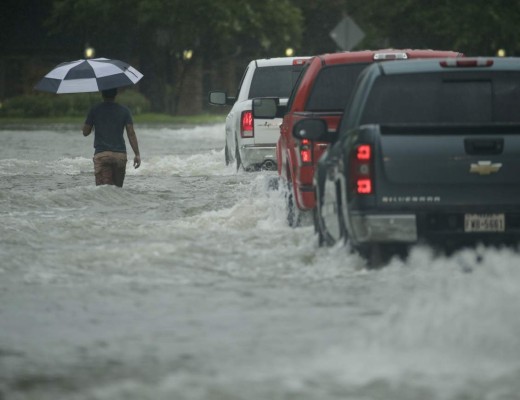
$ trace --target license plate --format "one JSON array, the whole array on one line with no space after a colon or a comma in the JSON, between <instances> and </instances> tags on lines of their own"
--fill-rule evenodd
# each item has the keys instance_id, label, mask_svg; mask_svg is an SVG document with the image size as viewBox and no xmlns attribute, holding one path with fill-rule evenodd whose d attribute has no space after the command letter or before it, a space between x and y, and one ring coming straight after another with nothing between
<instances>
[{"instance_id":1,"label":"license plate","mask_svg":"<svg viewBox=\"0 0 520 400\"><path fill-rule=\"evenodd\" d=\"M505 232L505 214L465 214L465 221L464 226L465 232Z\"/></svg>"}]
</instances>

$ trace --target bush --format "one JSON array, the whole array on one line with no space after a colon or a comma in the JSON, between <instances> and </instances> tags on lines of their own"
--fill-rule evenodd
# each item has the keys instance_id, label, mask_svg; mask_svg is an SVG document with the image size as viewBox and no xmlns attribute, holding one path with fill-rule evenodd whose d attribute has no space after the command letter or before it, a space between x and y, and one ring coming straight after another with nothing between
<instances>
[{"instance_id":1,"label":"bush","mask_svg":"<svg viewBox=\"0 0 520 400\"><path fill-rule=\"evenodd\" d=\"M120 93L117 97L117 101L122 104L128 107L131 111L133 115L136 115L149 112L151 109L151 105L149 100L145 96L138 92L134 90L125 90Z\"/></svg>"},{"instance_id":2,"label":"bush","mask_svg":"<svg viewBox=\"0 0 520 400\"><path fill-rule=\"evenodd\" d=\"M102 99L100 93L64 94L58 94L37 93L35 94L18 96L6 100L0 109L0 116L21 118L26 117L67 117L85 116L90 108L95 104L99 103ZM128 107L134 115L144 113L150 111L150 102L146 97L134 90L122 90L117 98L118 102Z\"/></svg>"}]
</instances>

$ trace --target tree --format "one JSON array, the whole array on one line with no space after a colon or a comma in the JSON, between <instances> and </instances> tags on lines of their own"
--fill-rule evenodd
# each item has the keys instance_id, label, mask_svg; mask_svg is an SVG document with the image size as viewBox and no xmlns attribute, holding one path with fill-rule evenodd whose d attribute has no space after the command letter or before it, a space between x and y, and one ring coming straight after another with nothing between
<instances>
[{"instance_id":1,"label":"tree","mask_svg":"<svg viewBox=\"0 0 520 400\"><path fill-rule=\"evenodd\" d=\"M515 26L520 17L520 2L504 0L423 0L402 0L397 4L381 0L349 0L347 10L369 34L362 45L369 46L389 46L399 48L430 48L459 50L467 55L495 55L499 48L504 48L511 55L520 54L520 32Z\"/></svg>"},{"instance_id":2,"label":"tree","mask_svg":"<svg viewBox=\"0 0 520 400\"><path fill-rule=\"evenodd\" d=\"M338 50L336 44L330 36L330 33L334 28L343 18L346 13L347 0L293 0L293 3L300 8L304 18L301 45L297 52L303 55L311 55L335 52Z\"/></svg>"},{"instance_id":3,"label":"tree","mask_svg":"<svg viewBox=\"0 0 520 400\"><path fill-rule=\"evenodd\" d=\"M191 68L200 68L201 63L214 64L224 59L237 56L253 58L267 56L282 55L287 45L300 42L302 14L289 0L265 0L261 2L238 0L192 0L188 2L183 0L54 0L52 15L47 24L57 33L73 35L77 31L84 42L92 44L97 50L97 54L131 60L136 59L146 78L142 82L143 91L149 96L155 109L174 112L178 104L174 102L183 78ZM186 54L192 55L188 60Z\"/></svg>"},{"instance_id":4,"label":"tree","mask_svg":"<svg viewBox=\"0 0 520 400\"><path fill-rule=\"evenodd\" d=\"M345 15L351 16L367 35L358 48L429 48L458 50L468 55L494 55L502 47L509 56L520 55L520 31L516 27L520 14L520 2L505 0L402 0L391 2L384 0L162 0L43 0L36 6L27 0L8 0L0 17L5 38L0 45L4 50L0 58L0 78L7 75L7 66L22 71L23 56L44 59L49 62L54 58L80 59L86 45L90 43L96 50L96 56L124 59L134 65L146 75L138 87L151 101L155 111L177 112L187 89L186 79L203 80L201 76L193 78L193 74L204 74L205 83L211 77L227 74L232 78L253 58L283 56L287 47L295 48L297 55L314 55L338 50L328 34ZM31 85L15 85L3 78L0 82L0 96L11 95ZM6 57L16 58L17 63L6 63ZM48 19L44 27L41 23L42 18ZM30 80L24 71L20 76Z\"/></svg>"}]
</instances>

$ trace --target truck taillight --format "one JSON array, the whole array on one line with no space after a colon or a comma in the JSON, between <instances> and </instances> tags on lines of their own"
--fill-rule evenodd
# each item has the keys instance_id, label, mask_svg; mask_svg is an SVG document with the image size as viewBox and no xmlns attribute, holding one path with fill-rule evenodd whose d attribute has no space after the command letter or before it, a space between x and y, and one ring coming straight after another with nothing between
<instances>
[{"instance_id":1,"label":"truck taillight","mask_svg":"<svg viewBox=\"0 0 520 400\"><path fill-rule=\"evenodd\" d=\"M372 183L371 179L358 179L357 182L357 193L360 194L371 194L372 192Z\"/></svg>"},{"instance_id":2,"label":"truck taillight","mask_svg":"<svg viewBox=\"0 0 520 400\"><path fill-rule=\"evenodd\" d=\"M371 149L370 145L359 145L357 148L357 154L356 156L358 160L370 160L371 158Z\"/></svg>"},{"instance_id":3,"label":"truck taillight","mask_svg":"<svg viewBox=\"0 0 520 400\"><path fill-rule=\"evenodd\" d=\"M254 130L253 121L254 123L252 111L243 111L241 115L241 126L240 130L242 139L243 138L250 138L254 137Z\"/></svg>"},{"instance_id":4,"label":"truck taillight","mask_svg":"<svg viewBox=\"0 0 520 400\"><path fill-rule=\"evenodd\" d=\"M312 148L310 140L306 139L302 139L300 143L300 156L302 164L308 164L312 163Z\"/></svg>"},{"instance_id":5,"label":"truck taillight","mask_svg":"<svg viewBox=\"0 0 520 400\"><path fill-rule=\"evenodd\" d=\"M452 59L440 61L441 67L446 68L457 68L457 67L461 68L482 67L489 67L493 66L494 62L492 59L475 58L477 59Z\"/></svg>"},{"instance_id":6,"label":"truck taillight","mask_svg":"<svg viewBox=\"0 0 520 400\"><path fill-rule=\"evenodd\" d=\"M375 61L390 60L404 60L408 59L408 54L403 52L400 52L396 53L378 53L374 54L373 58Z\"/></svg>"},{"instance_id":7,"label":"truck taillight","mask_svg":"<svg viewBox=\"0 0 520 400\"><path fill-rule=\"evenodd\" d=\"M353 156L351 160L351 166L352 180L354 184L353 188L356 194L365 195L369 195L373 193L373 184L372 159L373 157L372 146L368 144L360 144L355 147Z\"/></svg>"}]
</instances>

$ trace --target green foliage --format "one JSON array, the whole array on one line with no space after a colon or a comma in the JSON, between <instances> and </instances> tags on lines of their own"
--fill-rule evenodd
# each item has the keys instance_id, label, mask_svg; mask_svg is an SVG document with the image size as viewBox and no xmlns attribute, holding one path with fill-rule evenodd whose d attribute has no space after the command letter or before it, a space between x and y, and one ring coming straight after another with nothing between
<instances>
[{"instance_id":1,"label":"green foliage","mask_svg":"<svg viewBox=\"0 0 520 400\"><path fill-rule=\"evenodd\" d=\"M140 52L144 49L162 50L176 56L187 48L201 52L214 59L240 53L251 58L278 55L289 45L310 54L334 50L329 33L345 14L351 15L367 35L362 47L431 48L459 50L470 55L494 55L499 48L504 48L509 55L520 55L520 30L516 27L520 16L520 1L498 0L403 0L392 2L385 0L201 0L71 0L54 0L52 16L47 25L61 34L82 31L85 40L101 44L110 53L117 53L124 49Z\"/></svg>"},{"instance_id":2,"label":"green foliage","mask_svg":"<svg viewBox=\"0 0 520 400\"><path fill-rule=\"evenodd\" d=\"M111 0L45 0L53 3L46 27L75 49L88 43L96 49L96 56L121 59L131 63L146 75L139 88L152 102L154 111L176 112L179 99L187 94L182 92L188 72L196 66L209 73L202 77L206 84L212 79L210 72L216 70L218 64L231 60L238 66L254 58L282 56L287 47L295 48L297 55L311 55L337 51L336 46L329 33L346 14L353 18L367 36L356 48L429 48L461 51L467 55L495 55L498 49L504 48L508 56L520 55L520 29L516 29L520 16L520 1L497 0L337 0ZM194 58L188 61L183 59L183 51L190 49Z\"/></svg>"},{"instance_id":3,"label":"green foliage","mask_svg":"<svg viewBox=\"0 0 520 400\"><path fill-rule=\"evenodd\" d=\"M235 58L241 62L255 58L282 56L287 46L298 48L303 28L302 12L289 0L264 0L260 1L244 0L91 0L54 0L51 15L46 24L56 36L75 38L80 37L84 44L88 43L96 49L96 56L121 59L131 63L145 75L140 89L151 99L154 111L175 112L180 98L172 99L179 95L188 71L196 66L212 69L224 59ZM192 50L193 58L188 61L182 58L185 50ZM175 92L175 96L171 96L171 90Z\"/></svg>"},{"instance_id":4,"label":"green foliage","mask_svg":"<svg viewBox=\"0 0 520 400\"><path fill-rule=\"evenodd\" d=\"M493 56L501 48L505 49L508 55L520 55L520 32L517 28L517 22L520 18L520 2L504 0L474 0L470 1L452 0L400 0L399 5L385 0L348 0L348 11L365 31L369 34L363 45L368 46L388 46L398 48L431 48L461 51L467 55Z\"/></svg>"},{"instance_id":5,"label":"green foliage","mask_svg":"<svg viewBox=\"0 0 520 400\"><path fill-rule=\"evenodd\" d=\"M134 90L123 90L117 97L117 102L121 103L129 108L133 115L137 115L149 112L151 108L149 100L145 96L138 92Z\"/></svg>"},{"instance_id":6,"label":"green foliage","mask_svg":"<svg viewBox=\"0 0 520 400\"><path fill-rule=\"evenodd\" d=\"M330 33L346 14L348 0L342 0L312 1L306 0L291 0L300 9L303 15L302 28L302 36L300 48L298 50L298 54L305 55L310 55L328 53L337 51L337 46L330 36Z\"/></svg>"},{"instance_id":7,"label":"green foliage","mask_svg":"<svg viewBox=\"0 0 520 400\"><path fill-rule=\"evenodd\" d=\"M300 10L288 0L265 0L261 1L227 0L216 1L210 0L170 1L157 0L138 0L137 25L143 27L145 32L153 32L150 44L167 49L177 55L187 48L214 58L219 58L240 52L256 55L265 51L278 52L282 50L290 43L298 43L301 35L302 18Z\"/></svg>"},{"instance_id":8,"label":"green foliage","mask_svg":"<svg viewBox=\"0 0 520 400\"><path fill-rule=\"evenodd\" d=\"M99 93L68 94L62 94L56 95L44 93L25 95L15 97L8 99L4 102L0 111L0 116L18 118L62 117L85 116L88 110L95 104L101 102L101 97ZM141 94L132 90L127 90L122 92L117 98L118 102L128 107L135 116L150 111L150 102Z\"/></svg>"},{"instance_id":9,"label":"green foliage","mask_svg":"<svg viewBox=\"0 0 520 400\"><path fill-rule=\"evenodd\" d=\"M303 21L301 11L289 0L271 0L255 1L233 0L143 0L54 0L51 17L46 24L56 33L65 34L81 29L81 33L87 41L101 45L104 52L112 54L120 52L122 46L126 48L133 42L132 47L138 51L153 48L178 56L185 49L199 50L214 57L220 57L234 53L238 50L248 51L252 54L265 51L278 52L290 44L298 44L301 36Z\"/></svg>"}]
</instances>

